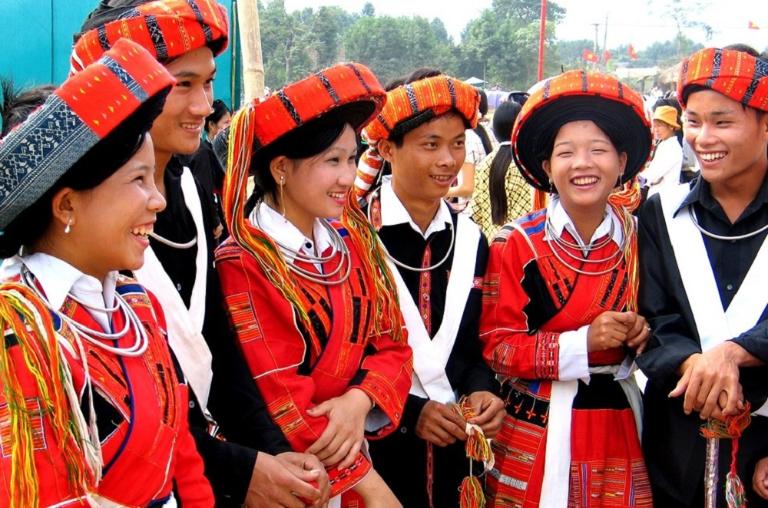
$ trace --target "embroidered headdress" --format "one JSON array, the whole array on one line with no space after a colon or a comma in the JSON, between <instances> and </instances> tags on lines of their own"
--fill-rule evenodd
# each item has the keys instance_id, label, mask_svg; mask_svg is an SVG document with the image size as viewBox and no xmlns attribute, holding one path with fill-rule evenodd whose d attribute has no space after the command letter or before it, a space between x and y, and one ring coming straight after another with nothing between
<instances>
[{"instance_id":1,"label":"embroidered headdress","mask_svg":"<svg viewBox=\"0 0 768 508\"><path fill-rule=\"evenodd\" d=\"M768 60L753 56L743 51L712 48L706 48L695 53L683 61L681 68L678 89L678 98L681 105L685 107L690 86L697 85L716 91L746 106L768 112Z\"/></svg>"},{"instance_id":2,"label":"embroidered headdress","mask_svg":"<svg viewBox=\"0 0 768 508\"><path fill-rule=\"evenodd\" d=\"M124 39L116 43L114 47L80 74L71 77L52 93L41 107L34 112L20 125L0 141L0 229L7 227L21 212L34 203L68 170L106 138L119 132L126 141L135 145L123 149L135 149L140 134L148 130L154 117L147 118L148 111L154 111L157 101L164 101L165 93L176 80L145 49L130 40Z\"/></svg>"},{"instance_id":3,"label":"embroidered headdress","mask_svg":"<svg viewBox=\"0 0 768 508\"><path fill-rule=\"evenodd\" d=\"M355 193L360 197L364 196L377 178L383 163L375 148L377 142L382 139L386 139L406 133L434 118L453 110L461 115L469 127L474 128L477 124L480 99L479 93L474 87L454 78L444 75L437 75L405 84L387 92L387 103L380 113L364 128L363 135L371 147L360 159L355 184Z\"/></svg>"},{"instance_id":4,"label":"embroidered headdress","mask_svg":"<svg viewBox=\"0 0 768 508\"><path fill-rule=\"evenodd\" d=\"M540 82L535 86L517 118L512 135L513 157L524 178L535 188L547 192L553 191L542 165L560 128L566 123L579 120L592 120L613 139L620 139L629 159L622 177L622 183L629 181L641 170L648 158L652 144L652 139L648 121L645 116L642 96L613 77L603 74L580 71L567 72Z\"/></svg>"},{"instance_id":5,"label":"embroidered headdress","mask_svg":"<svg viewBox=\"0 0 768 508\"><path fill-rule=\"evenodd\" d=\"M120 38L128 38L141 45L151 53L157 60L164 64L174 58L196 49L206 46L212 50L215 56L219 54L227 47L229 24L226 9L214 0L156 0L135 7L121 10L118 15L115 7L101 12L98 8L84 24L85 30L75 44L70 58L71 72L77 72L98 58Z\"/></svg>"},{"instance_id":6,"label":"embroidered headdress","mask_svg":"<svg viewBox=\"0 0 768 508\"><path fill-rule=\"evenodd\" d=\"M357 131L382 109L387 96L373 73L365 66L353 62L334 66L291 84L263 99L255 99L235 114L230 125L228 149L228 169L224 182L223 201L226 220L233 239L243 248L254 256L270 280L297 311L306 331L315 334L307 313L309 303L288 268L278 248L269 236L251 224L245 214L247 178L251 172L268 171L268 162L279 154L276 150L287 140L301 143L301 135L332 118L349 124ZM367 286L375 289L374 302L376 315L388 317L393 326L392 333L395 339L403 337L395 287L373 230L350 191L341 220L366 267L362 272L368 280Z\"/></svg>"}]
</instances>

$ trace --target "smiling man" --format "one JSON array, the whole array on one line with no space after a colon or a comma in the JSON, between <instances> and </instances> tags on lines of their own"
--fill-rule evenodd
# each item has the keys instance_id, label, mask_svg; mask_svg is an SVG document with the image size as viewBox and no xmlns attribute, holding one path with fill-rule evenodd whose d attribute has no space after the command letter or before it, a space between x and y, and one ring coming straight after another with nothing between
<instances>
[{"instance_id":1,"label":"smiling man","mask_svg":"<svg viewBox=\"0 0 768 508\"><path fill-rule=\"evenodd\" d=\"M467 216L452 212L443 200L465 160L465 129L476 124L478 95L471 86L435 71L425 69L414 72L403 85L389 90L385 108L365 129L364 136L373 144L381 159L372 158L370 152L364 156L356 185L360 188L375 178L379 164L385 160L392 172L368 198L369 216L377 229L398 287L398 296L414 357L414 377L399 429L384 439L370 442L370 453L378 471L404 506L414 508L458 506L459 486L468 469L464 447L466 422L455 406L464 397L476 416L470 422L479 425L490 438L499 430L504 412L503 402L495 395L498 388L491 372L482 359L478 336L481 305L481 284L487 261L488 249L485 237Z\"/></svg>"},{"instance_id":2,"label":"smiling man","mask_svg":"<svg viewBox=\"0 0 768 508\"><path fill-rule=\"evenodd\" d=\"M212 112L212 86L216 72L215 57L227 47L229 24L226 10L214 0L103 0L85 21L72 52L71 63L74 73L95 59L119 39L127 37L143 45L177 80L151 130L156 164L155 184L167 201L166 209L157 215L142 269L135 271L136 278L158 297L167 317L169 343L195 396L190 409L190 425L216 497L217 506L305 506L303 499L321 505L327 497L327 476L316 456L292 453L281 430L272 423L263 400L238 350L222 304L223 300L213 262L215 211L210 198L177 156L193 154L199 147L205 118ZM217 423L226 441L208 433Z\"/></svg>"},{"instance_id":3,"label":"smiling man","mask_svg":"<svg viewBox=\"0 0 768 508\"><path fill-rule=\"evenodd\" d=\"M643 445L652 485L655 506L702 506L704 495L705 442L698 429L708 418L721 418L743 412L745 400L751 402L752 420L740 440L736 468L746 487L749 506L766 506L766 501L757 497L750 487L755 461L768 453L768 412L765 406L768 352L768 241L768 112L768 63L748 48L730 49L704 49L692 55L682 65L678 97L685 110L685 136L697 155L702 175L692 184L662 191L643 207L639 222L640 312L647 317L653 331L648 349L636 360L650 380L646 388ZM719 457L711 456L713 465L719 461L720 477L715 491L718 506L725 506L724 477L730 468L731 442L720 439Z\"/></svg>"}]
</instances>

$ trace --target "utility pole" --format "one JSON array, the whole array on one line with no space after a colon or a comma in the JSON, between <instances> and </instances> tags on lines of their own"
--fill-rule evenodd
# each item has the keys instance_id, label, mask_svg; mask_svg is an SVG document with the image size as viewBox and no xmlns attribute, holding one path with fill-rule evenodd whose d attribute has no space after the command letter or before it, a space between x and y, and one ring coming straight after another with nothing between
<instances>
[{"instance_id":1,"label":"utility pole","mask_svg":"<svg viewBox=\"0 0 768 508\"><path fill-rule=\"evenodd\" d=\"M238 25L240 36L242 42L241 47L243 78L243 91L245 103L263 95L264 91L264 71L261 46L259 17L257 0L237 0Z\"/></svg>"},{"instance_id":2,"label":"utility pole","mask_svg":"<svg viewBox=\"0 0 768 508\"><path fill-rule=\"evenodd\" d=\"M606 12L604 28L603 41L603 53L604 55L606 50L607 52L607 38L608 24L609 14L610 13ZM608 62L606 60L604 64L607 71L607 66Z\"/></svg>"},{"instance_id":3,"label":"utility pole","mask_svg":"<svg viewBox=\"0 0 768 508\"><path fill-rule=\"evenodd\" d=\"M593 61L593 70L596 69L599 63L600 56L598 39L599 23L591 23L594 27L595 33L594 46L594 50L593 52L597 61Z\"/></svg>"}]
</instances>

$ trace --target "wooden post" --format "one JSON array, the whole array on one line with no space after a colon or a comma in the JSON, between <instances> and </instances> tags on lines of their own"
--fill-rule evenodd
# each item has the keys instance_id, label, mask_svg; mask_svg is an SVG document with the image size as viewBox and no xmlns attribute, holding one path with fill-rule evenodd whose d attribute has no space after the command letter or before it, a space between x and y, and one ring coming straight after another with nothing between
<instances>
[{"instance_id":1,"label":"wooden post","mask_svg":"<svg viewBox=\"0 0 768 508\"><path fill-rule=\"evenodd\" d=\"M264 69L262 55L259 18L257 0L237 0L238 25L241 43L240 50L242 57L243 86L244 104L255 98L260 97L264 94Z\"/></svg>"}]
</instances>

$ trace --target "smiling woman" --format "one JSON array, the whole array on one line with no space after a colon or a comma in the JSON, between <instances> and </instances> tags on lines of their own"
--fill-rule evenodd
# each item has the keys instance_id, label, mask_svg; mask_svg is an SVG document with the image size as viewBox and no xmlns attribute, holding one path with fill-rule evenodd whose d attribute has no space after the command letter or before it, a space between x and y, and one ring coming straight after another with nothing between
<instances>
[{"instance_id":1,"label":"smiling woman","mask_svg":"<svg viewBox=\"0 0 768 508\"><path fill-rule=\"evenodd\" d=\"M164 313L154 297L134 280L119 275L117 271L141 267L156 214L166 205L155 186L153 147L148 131L175 80L145 49L124 39L96 61L58 87L37 110L0 142L0 174L6 175L0 195L0 250L11 257L3 262L0 290L0 328L7 340L0 368L2 428L6 452L0 461L0 504L14 506L43 506L79 504L141 506L173 502L175 496L187 506L210 506L214 500L187 424L188 389L177 370L166 341Z\"/></svg>"}]
</instances>

